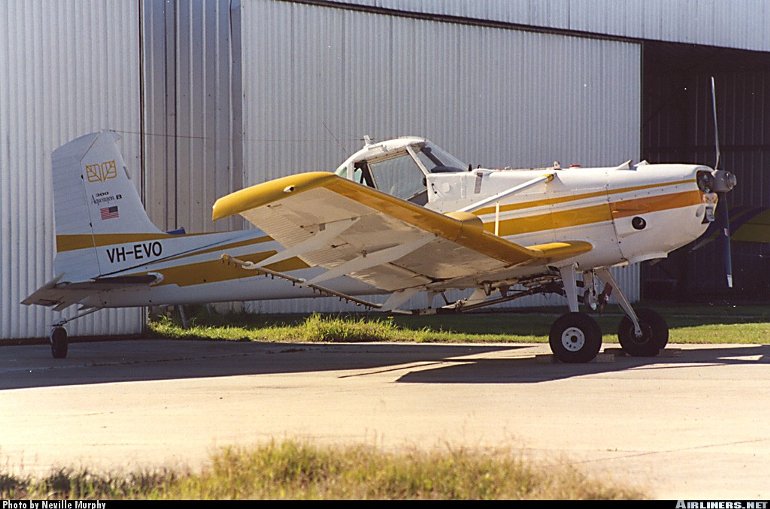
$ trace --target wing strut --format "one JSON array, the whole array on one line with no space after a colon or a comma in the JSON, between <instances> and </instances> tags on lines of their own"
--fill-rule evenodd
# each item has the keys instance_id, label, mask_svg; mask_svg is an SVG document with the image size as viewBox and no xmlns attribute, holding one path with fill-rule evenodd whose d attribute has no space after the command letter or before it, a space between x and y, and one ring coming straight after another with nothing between
<instances>
[{"instance_id":1,"label":"wing strut","mask_svg":"<svg viewBox=\"0 0 770 509\"><path fill-rule=\"evenodd\" d=\"M297 256L301 256L312 250L320 249L358 222L360 218L349 218L333 222L319 225L319 230L307 239L287 248L264 260L257 264L262 267Z\"/></svg>"},{"instance_id":2,"label":"wing strut","mask_svg":"<svg viewBox=\"0 0 770 509\"><path fill-rule=\"evenodd\" d=\"M310 284L306 280L259 266L258 264L233 257L230 255L224 254L220 256L223 263L234 265L246 270L254 270L269 277L276 277L290 281L294 285L311 288L323 296L332 297L336 297L344 301L374 309L380 309L383 305L376 303L366 301L347 294L314 284Z\"/></svg>"},{"instance_id":3,"label":"wing strut","mask_svg":"<svg viewBox=\"0 0 770 509\"><path fill-rule=\"evenodd\" d=\"M308 285L313 285L317 283L338 277L349 273L364 270L376 266L392 262L409 254L432 241L433 237L422 237L414 241L369 253L365 253L357 258L350 260L330 269L307 282Z\"/></svg>"},{"instance_id":4,"label":"wing strut","mask_svg":"<svg viewBox=\"0 0 770 509\"><path fill-rule=\"evenodd\" d=\"M466 299L455 301L454 303L443 306L437 310L440 312L465 312L515 300L527 296L539 294L547 294L551 293L560 295L564 295L561 285L551 280L524 290L512 292L500 297L488 299L483 301L472 299L472 296Z\"/></svg>"},{"instance_id":5,"label":"wing strut","mask_svg":"<svg viewBox=\"0 0 770 509\"><path fill-rule=\"evenodd\" d=\"M480 200L458 210L461 212L472 212L481 208L489 204L500 200L510 195L541 182L549 182L553 180L555 176L555 173L547 173L512 187L487 198Z\"/></svg>"}]
</instances>

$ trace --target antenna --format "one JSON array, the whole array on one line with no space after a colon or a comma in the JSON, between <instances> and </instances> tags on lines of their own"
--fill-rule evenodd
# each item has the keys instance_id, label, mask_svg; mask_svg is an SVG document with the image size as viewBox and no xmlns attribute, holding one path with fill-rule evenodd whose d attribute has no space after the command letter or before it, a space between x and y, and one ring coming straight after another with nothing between
<instances>
[{"instance_id":1,"label":"antenna","mask_svg":"<svg viewBox=\"0 0 770 509\"><path fill-rule=\"evenodd\" d=\"M350 154L349 153L340 141L328 127L325 122L326 121L322 121L322 125L326 130L332 137L346 156Z\"/></svg>"}]
</instances>

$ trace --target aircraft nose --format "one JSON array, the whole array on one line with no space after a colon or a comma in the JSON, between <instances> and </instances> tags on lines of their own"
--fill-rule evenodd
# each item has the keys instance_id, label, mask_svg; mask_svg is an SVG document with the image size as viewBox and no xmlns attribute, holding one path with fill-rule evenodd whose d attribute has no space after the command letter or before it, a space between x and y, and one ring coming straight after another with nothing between
<instances>
[{"instance_id":1,"label":"aircraft nose","mask_svg":"<svg viewBox=\"0 0 770 509\"><path fill-rule=\"evenodd\" d=\"M724 170L716 170L714 173L714 177L713 190L718 193L728 192L734 188L737 184L737 179L735 175L731 172Z\"/></svg>"}]
</instances>

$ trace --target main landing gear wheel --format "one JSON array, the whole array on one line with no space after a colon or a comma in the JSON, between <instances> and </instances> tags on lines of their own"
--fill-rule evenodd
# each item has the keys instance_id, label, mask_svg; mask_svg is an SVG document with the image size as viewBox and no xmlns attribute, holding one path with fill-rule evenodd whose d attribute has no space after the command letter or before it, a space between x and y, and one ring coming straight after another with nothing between
<instances>
[{"instance_id":1,"label":"main landing gear wheel","mask_svg":"<svg viewBox=\"0 0 770 509\"><path fill-rule=\"evenodd\" d=\"M660 350L667 345L669 337L669 329L667 324L663 318L655 311L648 309L640 309L636 311L642 333L641 337L637 337L634 332L633 322L628 316L624 316L621 320L618 329L618 337L622 348L627 354L632 356L647 357L657 356Z\"/></svg>"},{"instance_id":2,"label":"main landing gear wheel","mask_svg":"<svg viewBox=\"0 0 770 509\"><path fill-rule=\"evenodd\" d=\"M66 358L68 350L68 344L67 333L64 327L54 327L51 333L50 338L51 350L53 358Z\"/></svg>"},{"instance_id":3,"label":"main landing gear wheel","mask_svg":"<svg viewBox=\"0 0 770 509\"><path fill-rule=\"evenodd\" d=\"M552 352L558 360L567 363L584 363L593 360L599 352L602 342L602 334L599 325L591 316L581 312L571 312L563 315L554 322L550 330L549 341Z\"/></svg>"}]
</instances>

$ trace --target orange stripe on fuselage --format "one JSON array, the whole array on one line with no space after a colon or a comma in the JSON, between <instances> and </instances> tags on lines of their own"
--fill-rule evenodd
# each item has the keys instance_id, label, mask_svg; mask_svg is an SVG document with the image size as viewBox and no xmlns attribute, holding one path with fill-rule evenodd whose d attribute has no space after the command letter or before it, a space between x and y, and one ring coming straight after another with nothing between
<instances>
[{"instance_id":1,"label":"orange stripe on fuselage","mask_svg":"<svg viewBox=\"0 0 770 509\"><path fill-rule=\"evenodd\" d=\"M610 221L614 218L618 218L695 205L702 203L702 192L695 190L687 191L633 199L578 208L568 210L509 219L501 221L499 227L499 236L505 236L516 235ZM494 232L494 220L483 223L485 231Z\"/></svg>"}]
</instances>

